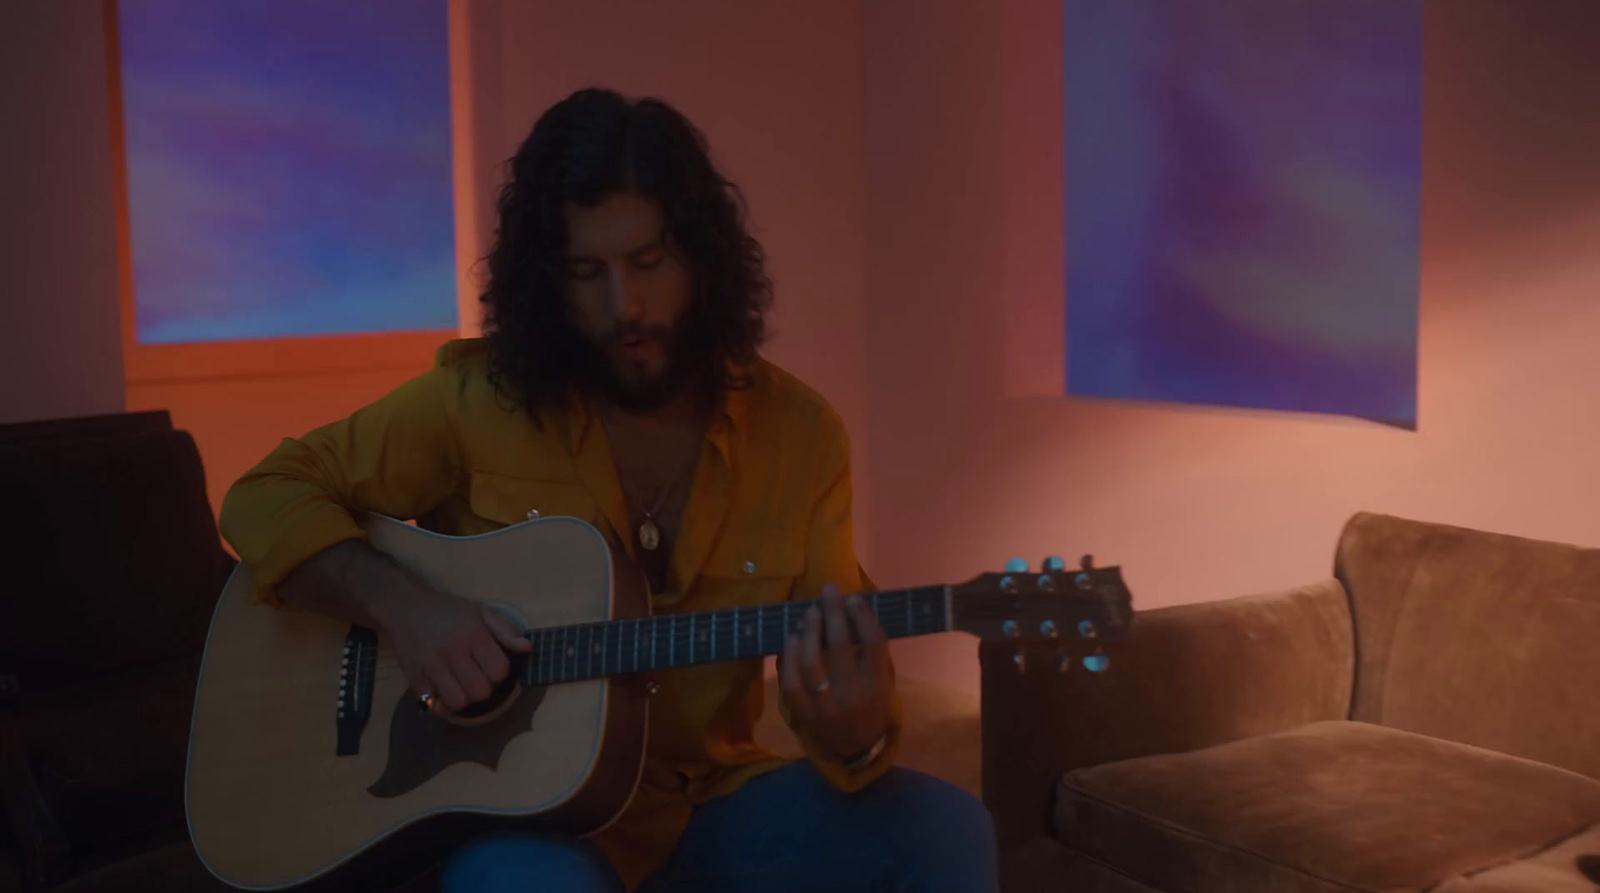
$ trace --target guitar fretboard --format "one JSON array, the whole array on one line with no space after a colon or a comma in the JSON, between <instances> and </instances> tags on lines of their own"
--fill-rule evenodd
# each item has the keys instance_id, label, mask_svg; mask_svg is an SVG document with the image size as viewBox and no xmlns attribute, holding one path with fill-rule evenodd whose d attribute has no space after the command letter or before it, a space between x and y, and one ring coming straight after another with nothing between
<instances>
[{"instance_id":1,"label":"guitar fretboard","mask_svg":"<svg viewBox=\"0 0 1600 893\"><path fill-rule=\"evenodd\" d=\"M800 630L806 610L817 601L788 602L535 629L529 634L534 646L520 669L524 684L532 686L772 655L783 652L786 633ZM948 587L936 586L869 594L865 597L889 638L900 638L948 631Z\"/></svg>"}]
</instances>

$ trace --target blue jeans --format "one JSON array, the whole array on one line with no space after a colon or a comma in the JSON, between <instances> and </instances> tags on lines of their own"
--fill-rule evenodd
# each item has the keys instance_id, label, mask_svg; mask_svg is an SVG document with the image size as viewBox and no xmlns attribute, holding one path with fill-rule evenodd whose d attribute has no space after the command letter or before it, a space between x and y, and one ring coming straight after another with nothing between
<instances>
[{"instance_id":1,"label":"blue jeans","mask_svg":"<svg viewBox=\"0 0 1600 893\"><path fill-rule=\"evenodd\" d=\"M735 793L699 807L666 864L638 888L639 893L758 891L765 893L824 890L828 893L939 891L954 893L995 893L998 889L994 828L984 805L960 789L928 775L897 766L857 794L844 794L827 783L808 762L800 761L750 780ZM624 893L623 883L597 849L587 841L557 836L500 836L477 840L459 849L443 867L441 893L505 893L544 890L578 893Z\"/></svg>"}]
</instances>

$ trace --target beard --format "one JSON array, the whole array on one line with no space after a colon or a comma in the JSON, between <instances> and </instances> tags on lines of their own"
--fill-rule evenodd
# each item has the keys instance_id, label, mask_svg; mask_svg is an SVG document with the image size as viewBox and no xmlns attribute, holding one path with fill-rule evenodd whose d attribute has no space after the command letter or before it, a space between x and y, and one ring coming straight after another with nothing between
<instances>
[{"instance_id":1,"label":"beard","mask_svg":"<svg viewBox=\"0 0 1600 893\"><path fill-rule=\"evenodd\" d=\"M686 312L673 326L625 324L599 341L575 331L571 333L578 344L579 358L577 377L579 385L592 391L626 412L640 414L657 411L681 393L694 376L693 363L689 360L695 354ZM650 370L642 363L629 359L620 347L624 339L648 336L659 345L663 354L663 362L659 370Z\"/></svg>"}]
</instances>

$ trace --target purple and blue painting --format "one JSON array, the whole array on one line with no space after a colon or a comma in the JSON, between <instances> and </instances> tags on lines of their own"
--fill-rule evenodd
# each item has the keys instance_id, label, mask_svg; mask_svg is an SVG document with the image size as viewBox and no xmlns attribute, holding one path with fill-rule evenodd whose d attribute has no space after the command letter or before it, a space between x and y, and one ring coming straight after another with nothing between
<instances>
[{"instance_id":1,"label":"purple and blue painting","mask_svg":"<svg viewBox=\"0 0 1600 893\"><path fill-rule=\"evenodd\" d=\"M1415 427L1420 233L1422 1L1415 0L1065 0L1066 368L1068 394L1351 415L1409 428Z\"/></svg>"},{"instance_id":2,"label":"purple and blue painting","mask_svg":"<svg viewBox=\"0 0 1600 893\"><path fill-rule=\"evenodd\" d=\"M457 328L446 4L441 0L227 0L119 0L118 19L134 301L138 343L149 344Z\"/></svg>"}]
</instances>

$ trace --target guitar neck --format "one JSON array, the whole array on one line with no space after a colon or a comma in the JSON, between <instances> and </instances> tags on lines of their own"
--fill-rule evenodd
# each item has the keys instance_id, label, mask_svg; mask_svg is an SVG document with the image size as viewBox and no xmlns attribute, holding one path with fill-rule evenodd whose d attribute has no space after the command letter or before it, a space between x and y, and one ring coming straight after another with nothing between
<instances>
[{"instance_id":1,"label":"guitar neck","mask_svg":"<svg viewBox=\"0 0 1600 893\"><path fill-rule=\"evenodd\" d=\"M774 655L783 652L787 632L798 632L807 609L819 601L807 600L534 629L528 633L534 647L528 655L519 655L515 667L525 685L533 686ZM900 638L944 632L950 629L950 589L946 585L872 593L864 596L888 637Z\"/></svg>"}]
</instances>

